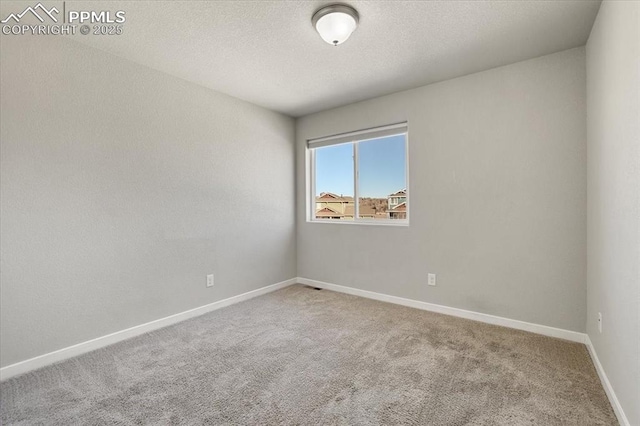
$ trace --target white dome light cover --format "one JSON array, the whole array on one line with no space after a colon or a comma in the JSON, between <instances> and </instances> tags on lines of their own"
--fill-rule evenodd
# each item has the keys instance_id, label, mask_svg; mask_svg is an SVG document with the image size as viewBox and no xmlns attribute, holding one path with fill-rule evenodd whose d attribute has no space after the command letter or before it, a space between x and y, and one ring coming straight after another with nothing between
<instances>
[{"instance_id":1,"label":"white dome light cover","mask_svg":"<svg viewBox=\"0 0 640 426\"><path fill-rule=\"evenodd\" d=\"M348 6L339 4L333 4L320 9L312 16L312 23L324 41L335 46L341 44L346 41L357 27L359 19L359 16L356 10Z\"/></svg>"}]
</instances>

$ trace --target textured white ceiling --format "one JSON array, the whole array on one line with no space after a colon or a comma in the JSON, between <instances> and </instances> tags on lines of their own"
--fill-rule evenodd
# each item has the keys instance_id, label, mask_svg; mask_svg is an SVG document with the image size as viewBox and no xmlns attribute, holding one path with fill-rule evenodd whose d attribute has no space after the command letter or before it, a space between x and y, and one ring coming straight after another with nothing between
<instances>
[{"instance_id":1,"label":"textured white ceiling","mask_svg":"<svg viewBox=\"0 0 640 426\"><path fill-rule=\"evenodd\" d=\"M219 91L292 116L299 116L329 108L435 82L563 50L585 44L601 1L578 0L533 1L346 1L360 13L360 26L346 43L337 47L326 44L311 26L311 15L320 7L333 1L308 1L67 1L67 8L125 10L127 19L122 36L74 36L73 39L128 59Z\"/></svg>"}]
</instances>

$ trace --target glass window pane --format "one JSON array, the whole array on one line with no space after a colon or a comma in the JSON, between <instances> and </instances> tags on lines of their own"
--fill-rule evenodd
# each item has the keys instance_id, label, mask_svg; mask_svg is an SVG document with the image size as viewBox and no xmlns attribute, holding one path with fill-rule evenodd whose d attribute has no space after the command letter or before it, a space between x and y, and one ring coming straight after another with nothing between
<instances>
[{"instance_id":1,"label":"glass window pane","mask_svg":"<svg viewBox=\"0 0 640 426\"><path fill-rule=\"evenodd\" d=\"M406 203L407 199L406 182L406 134L358 142L358 193L359 218L374 220L379 219L407 219Z\"/></svg>"},{"instance_id":2,"label":"glass window pane","mask_svg":"<svg viewBox=\"0 0 640 426\"><path fill-rule=\"evenodd\" d=\"M353 220L355 208L354 199L354 176L353 143L334 145L315 149L315 218L330 220Z\"/></svg>"}]
</instances>

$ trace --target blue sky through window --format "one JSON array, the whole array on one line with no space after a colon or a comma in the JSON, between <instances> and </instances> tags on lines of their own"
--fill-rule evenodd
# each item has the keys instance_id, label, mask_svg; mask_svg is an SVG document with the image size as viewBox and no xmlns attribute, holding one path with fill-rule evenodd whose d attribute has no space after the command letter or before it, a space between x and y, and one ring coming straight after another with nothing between
<instances>
[{"instance_id":1,"label":"blue sky through window","mask_svg":"<svg viewBox=\"0 0 640 426\"><path fill-rule=\"evenodd\" d=\"M385 198L390 194L394 193L406 187L405 170L406 152L405 135L398 135L360 142L359 147L359 197ZM354 189L353 144L349 143L319 148L315 150L316 162L316 196L323 192L331 192L339 195L354 196Z\"/></svg>"}]
</instances>

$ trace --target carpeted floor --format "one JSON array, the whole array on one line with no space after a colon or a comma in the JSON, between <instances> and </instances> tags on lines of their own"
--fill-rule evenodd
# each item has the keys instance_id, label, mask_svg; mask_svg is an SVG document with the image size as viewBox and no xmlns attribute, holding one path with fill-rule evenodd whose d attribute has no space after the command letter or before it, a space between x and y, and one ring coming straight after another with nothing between
<instances>
[{"instance_id":1,"label":"carpeted floor","mask_svg":"<svg viewBox=\"0 0 640 426\"><path fill-rule=\"evenodd\" d=\"M2 424L96 424L138 425L143 424L204 424L227 425L288 424L303 425L334 424L355 425L609 425L618 424L584 345L333 292L296 285L0 383L0 409Z\"/></svg>"}]
</instances>

